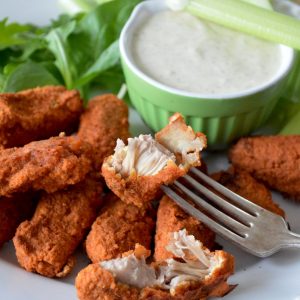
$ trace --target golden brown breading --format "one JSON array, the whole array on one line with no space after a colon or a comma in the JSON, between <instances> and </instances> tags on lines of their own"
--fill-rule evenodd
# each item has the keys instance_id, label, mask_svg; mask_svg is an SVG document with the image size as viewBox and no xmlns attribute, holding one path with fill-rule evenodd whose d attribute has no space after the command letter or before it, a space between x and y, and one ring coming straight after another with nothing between
<instances>
[{"instance_id":1,"label":"golden brown breading","mask_svg":"<svg viewBox=\"0 0 300 300\"><path fill-rule=\"evenodd\" d=\"M61 277L65 276L71 271L73 263L72 255L77 247L84 238L88 230L94 221L96 217L102 201L102 187L99 181L89 178L84 181L68 189L49 194L44 193L38 204L36 211L31 221L24 221L18 228L15 236L13 240L18 261L22 267L31 272L36 272L48 277Z\"/></svg>"},{"instance_id":2,"label":"golden brown breading","mask_svg":"<svg viewBox=\"0 0 300 300\"><path fill-rule=\"evenodd\" d=\"M138 243L149 249L151 244L153 230L155 226L154 217L154 213L151 207L139 208L131 204L126 204L113 194L111 192L105 199L105 205L102 209L98 217L94 223L86 241L86 248L89 258L95 263L103 260L107 260L119 257L125 252L133 249L136 243Z\"/></svg>"},{"instance_id":3,"label":"golden brown breading","mask_svg":"<svg viewBox=\"0 0 300 300\"><path fill-rule=\"evenodd\" d=\"M212 249L215 243L215 233L209 229L206 225L186 213L173 201L167 196L163 196L160 202L157 214L156 230L155 239L155 246L154 259L157 261L162 261L168 258L174 257L173 254L166 250L166 247L169 243L171 237L171 233L178 231L185 228L190 235L194 235L196 239L202 242L205 247Z\"/></svg>"},{"instance_id":4,"label":"golden brown breading","mask_svg":"<svg viewBox=\"0 0 300 300\"><path fill-rule=\"evenodd\" d=\"M147 286L142 289L118 282L117 278L109 271L101 267L99 263L95 264L91 264L79 272L75 283L79 300L119 300L119 299L134 300L204 300L210 297L222 297L233 289L227 283L228 277L233 273L234 267L234 257L223 251L217 251L209 254L214 258L218 265L214 267L210 274L203 279L198 281L186 281L181 283L172 291L155 286ZM156 264L156 269L160 266Z\"/></svg>"},{"instance_id":5,"label":"golden brown breading","mask_svg":"<svg viewBox=\"0 0 300 300\"><path fill-rule=\"evenodd\" d=\"M100 171L104 158L112 154L116 144L116 140L119 138L125 141L130 136L129 132L128 113L128 107L124 102L112 94L107 94L105 95L98 96L91 99L86 110L81 117L80 125L78 133L78 136L91 145L93 149L93 160L95 169Z\"/></svg>"},{"instance_id":6,"label":"golden brown breading","mask_svg":"<svg viewBox=\"0 0 300 300\"><path fill-rule=\"evenodd\" d=\"M291 198L298 200L300 200L300 166L300 135L295 136L276 136L254 137L244 138L240 139L236 145L232 147L229 156L234 166L245 170L259 180L263 181L265 183L270 187L279 191Z\"/></svg>"},{"instance_id":7,"label":"golden brown breading","mask_svg":"<svg viewBox=\"0 0 300 300\"><path fill-rule=\"evenodd\" d=\"M253 178L250 174L245 171L239 170L233 167L232 167L227 171L223 171L216 173L212 174L211 177L229 189L243 197L266 209L283 217L286 216L284 212L279 206L279 205L273 202L271 193L265 186Z\"/></svg>"},{"instance_id":8,"label":"golden brown breading","mask_svg":"<svg viewBox=\"0 0 300 300\"><path fill-rule=\"evenodd\" d=\"M26 193L28 194L18 194L8 198L4 197L0 198L0 247L6 242L12 239L19 224L26 219L31 217L34 211L35 202L34 195Z\"/></svg>"},{"instance_id":9,"label":"golden brown breading","mask_svg":"<svg viewBox=\"0 0 300 300\"><path fill-rule=\"evenodd\" d=\"M57 135L61 132L72 133L78 125L80 115L83 109L82 102L80 98L79 92L74 90L70 91L61 86L46 86L15 93L0 94L0 145L6 148L19 147L33 141L44 139Z\"/></svg>"},{"instance_id":10,"label":"golden brown breading","mask_svg":"<svg viewBox=\"0 0 300 300\"><path fill-rule=\"evenodd\" d=\"M130 300L139 300L139 290L135 288L127 286L128 285L118 283L110 272L101 268L99 264L91 264L79 272L76 278L76 285L78 298L81 300L119 300L123 299Z\"/></svg>"},{"instance_id":11,"label":"golden brown breading","mask_svg":"<svg viewBox=\"0 0 300 300\"><path fill-rule=\"evenodd\" d=\"M133 204L139 207L143 207L148 201L148 204L151 200L155 199L160 192L160 187L163 183L167 185L173 182L178 178L182 176L186 173L183 169L178 168L176 164L172 162L167 166L155 176L138 176L136 173L131 175L129 179L124 179L111 168L109 168L103 164L102 170L102 174L108 187L125 202L129 204Z\"/></svg>"},{"instance_id":12,"label":"golden brown breading","mask_svg":"<svg viewBox=\"0 0 300 300\"><path fill-rule=\"evenodd\" d=\"M69 185L75 184L83 180L91 167L91 163L86 153L89 151L89 147L77 138L73 137L56 137L48 140L33 142L21 148L11 148L0 151L0 196L5 196L20 192L25 192L31 190L44 190L50 193L65 188Z\"/></svg>"},{"instance_id":13,"label":"golden brown breading","mask_svg":"<svg viewBox=\"0 0 300 300\"><path fill-rule=\"evenodd\" d=\"M200 153L206 146L206 137L201 133L195 133L190 126L186 125L183 118L179 113L175 113L170 119L169 124L155 135L155 140L149 135L141 135L135 138L129 138L127 147L123 142L118 140L114 155L107 157L102 166L102 174L108 186L122 201L142 207L144 203L152 201L158 194L160 190L160 186L164 184L168 185L172 183L178 178L186 174L191 166L201 166Z\"/></svg>"}]
</instances>

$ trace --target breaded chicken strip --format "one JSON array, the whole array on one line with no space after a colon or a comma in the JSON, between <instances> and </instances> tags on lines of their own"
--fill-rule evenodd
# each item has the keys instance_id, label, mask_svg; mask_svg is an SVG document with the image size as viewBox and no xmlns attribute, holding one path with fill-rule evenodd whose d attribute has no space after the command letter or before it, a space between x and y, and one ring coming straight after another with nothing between
<instances>
[{"instance_id":1,"label":"breaded chicken strip","mask_svg":"<svg viewBox=\"0 0 300 300\"><path fill-rule=\"evenodd\" d=\"M234 166L245 170L254 176L255 178L264 182L271 188L275 189L281 192L285 195L296 200L300 200L300 135L295 136L270 136L241 138L236 145L232 147L229 156Z\"/></svg>"},{"instance_id":2,"label":"breaded chicken strip","mask_svg":"<svg viewBox=\"0 0 300 300\"><path fill-rule=\"evenodd\" d=\"M171 117L168 125L155 135L155 140L149 135L141 135L137 138L129 138L127 147L122 140L118 140L114 155L108 157L104 162L102 168L102 173L109 188L125 202L134 204L141 207L145 203L154 199L159 191L162 184L169 184L187 172L191 166L200 166L200 153L206 146L206 137L201 133L195 133L192 128L186 125L183 118L180 114L177 113Z\"/></svg>"},{"instance_id":3,"label":"breaded chicken strip","mask_svg":"<svg viewBox=\"0 0 300 300\"><path fill-rule=\"evenodd\" d=\"M87 153L90 149L85 143L74 137L56 137L51 139L31 143L21 148L11 148L0 151L0 196L6 196L20 192L25 192L31 190L44 190L51 193L82 181L91 168L91 163Z\"/></svg>"},{"instance_id":4,"label":"breaded chicken strip","mask_svg":"<svg viewBox=\"0 0 300 300\"><path fill-rule=\"evenodd\" d=\"M23 268L31 272L35 272L48 277L61 277L65 276L71 271L74 264L74 260L72 256L75 250L84 238L87 232L96 218L98 212L102 201L102 187L100 183L92 178L88 178L82 182L65 190L50 194L44 193L38 204L37 208L33 217L30 221L23 222L18 228L13 241L16 251L18 261Z\"/></svg>"},{"instance_id":5,"label":"breaded chicken strip","mask_svg":"<svg viewBox=\"0 0 300 300\"><path fill-rule=\"evenodd\" d=\"M125 252L133 249L136 243L138 243L150 250L152 235L155 226L154 213L151 207L139 208L131 204L127 204L122 201L116 196L111 193L105 199L105 205L102 209L97 219L94 223L86 241L86 247L87 253L92 262L96 263L100 261L107 260L119 257Z\"/></svg>"},{"instance_id":6,"label":"breaded chicken strip","mask_svg":"<svg viewBox=\"0 0 300 300\"><path fill-rule=\"evenodd\" d=\"M171 233L184 229L186 229L187 233L194 236L198 240L207 248L212 249L215 243L215 233L208 228L208 227L198 220L184 212L178 205L167 196L163 196L160 202L157 214L156 230L155 239L155 246L154 259L157 261L162 261L166 259L174 257L174 255L165 248L169 243L171 239Z\"/></svg>"},{"instance_id":7,"label":"breaded chicken strip","mask_svg":"<svg viewBox=\"0 0 300 300\"><path fill-rule=\"evenodd\" d=\"M82 102L80 98L79 92L74 90L70 91L61 86L47 86L14 93L0 94L0 146L5 148L18 147L22 146L33 141L45 139L57 135L61 132L72 133L78 125L80 115L83 109Z\"/></svg>"},{"instance_id":8,"label":"breaded chicken strip","mask_svg":"<svg viewBox=\"0 0 300 300\"><path fill-rule=\"evenodd\" d=\"M223 171L216 173L212 174L211 177L229 189L243 197L264 208L283 217L286 216L284 212L279 206L279 205L273 202L271 192L262 184L253 178L250 174L245 171L239 170L233 167L232 167L227 171Z\"/></svg>"},{"instance_id":9,"label":"breaded chicken strip","mask_svg":"<svg viewBox=\"0 0 300 300\"><path fill-rule=\"evenodd\" d=\"M174 233L168 246L170 251L175 255L176 259L169 259L153 266L147 265L145 259L148 254L146 250L143 258L140 248L137 253L128 252L124 257L95 264L90 265L79 273L76 279L76 283L77 293L80 300L114 300L121 299L136 300L157 299L178 300L202 300L216 296L222 296L229 292L232 288L227 284L227 278L234 272L234 260L231 255L223 251L211 252L202 246L202 244L191 235L187 235L185 230Z\"/></svg>"},{"instance_id":10,"label":"breaded chicken strip","mask_svg":"<svg viewBox=\"0 0 300 300\"><path fill-rule=\"evenodd\" d=\"M107 94L95 97L90 101L86 110L82 115L81 118L78 136L91 145L93 149L92 155L93 157L94 168L99 171L101 168L104 158L112 154L115 147L116 141L118 138L125 141L130 136L129 132L128 113L128 107L124 102L112 94Z\"/></svg>"},{"instance_id":11,"label":"breaded chicken strip","mask_svg":"<svg viewBox=\"0 0 300 300\"><path fill-rule=\"evenodd\" d=\"M35 203L34 194L18 194L13 196L9 198L4 197L0 198L0 247L6 242L12 239L19 224L26 219L31 217L34 211Z\"/></svg>"}]
</instances>

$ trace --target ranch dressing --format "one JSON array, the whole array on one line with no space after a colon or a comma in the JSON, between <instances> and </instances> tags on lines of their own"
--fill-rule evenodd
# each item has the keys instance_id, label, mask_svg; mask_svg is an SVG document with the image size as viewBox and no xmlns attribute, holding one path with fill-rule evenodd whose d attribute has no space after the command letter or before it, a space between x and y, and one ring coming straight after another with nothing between
<instances>
[{"instance_id":1,"label":"ranch dressing","mask_svg":"<svg viewBox=\"0 0 300 300\"><path fill-rule=\"evenodd\" d=\"M212 23L201 20L185 12L163 11L148 17L133 35L132 53L134 61L140 70L153 79L170 87L176 88L184 91L212 95L233 93L243 91L266 83L275 75L281 63L281 54L279 46L241 33L236 32Z\"/></svg>"}]
</instances>

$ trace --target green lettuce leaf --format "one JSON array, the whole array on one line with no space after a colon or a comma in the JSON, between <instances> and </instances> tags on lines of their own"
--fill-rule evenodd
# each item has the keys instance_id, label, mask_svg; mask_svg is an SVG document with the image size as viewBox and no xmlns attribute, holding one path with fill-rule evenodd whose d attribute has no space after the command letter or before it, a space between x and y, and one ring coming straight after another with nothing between
<instances>
[{"instance_id":1,"label":"green lettuce leaf","mask_svg":"<svg viewBox=\"0 0 300 300\"><path fill-rule=\"evenodd\" d=\"M77 88L82 92L84 97L89 97L88 88L96 78L108 70L120 65L118 41L121 31L136 4L141 0L115 0L113 1L105 2L98 6L93 10L77 19L67 23L50 31L46 38L49 44L49 48L55 58L55 64L61 73L67 88Z\"/></svg>"},{"instance_id":2,"label":"green lettuce leaf","mask_svg":"<svg viewBox=\"0 0 300 300\"><path fill-rule=\"evenodd\" d=\"M46 40L48 41L50 50L56 58L55 63L57 67L60 71L64 80L65 84L68 89L72 89L73 87L74 77L76 77L76 67L73 63L71 57L71 48L67 40L69 36L74 30L76 26L76 21L72 21L67 23L60 27L54 29L47 35Z\"/></svg>"},{"instance_id":3,"label":"green lettuce leaf","mask_svg":"<svg viewBox=\"0 0 300 300\"><path fill-rule=\"evenodd\" d=\"M22 25L15 23L8 24L8 19L3 19L5 20L0 21L0 50L2 50L8 47L13 46L20 45L25 44L27 40L24 36L20 35L23 33L27 33L31 31L33 27L30 25Z\"/></svg>"},{"instance_id":4,"label":"green lettuce leaf","mask_svg":"<svg viewBox=\"0 0 300 300\"><path fill-rule=\"evenodd\" d=\"M2 78L2 88L3 92L17 92L26 89L33 88L38 86L51 85L56 85L60 84L56 78L48 71L48 69L41 64L38 64L34 62L28 61L28 62L21 64L14 69L10 73L6 79ZM0 77L0 87L1 85L1 75Z\"/></svg>"}]
</instances>

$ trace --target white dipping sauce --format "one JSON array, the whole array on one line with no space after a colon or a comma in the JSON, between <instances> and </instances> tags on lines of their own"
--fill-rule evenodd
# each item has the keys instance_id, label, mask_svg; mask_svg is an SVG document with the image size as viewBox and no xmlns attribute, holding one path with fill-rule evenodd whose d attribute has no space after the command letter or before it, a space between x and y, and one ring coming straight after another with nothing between
<instances>
[{"instance_id":1,"label":"white dipping sauce","mask_svg":"<svg viewBox=\"0 0 300 300\"><path fill-rule=\"evenodd\" d=\"M201 20L185 12L162 11L148 18L134 33L132 45L132 53L134 61L140 70L153 79L168 86L189 92L208 94L226 94L243 91L263 84L270 80L279 69L281 62L281 52L279 46L244 34L233 31L212 23Z\"/></svg>"}]
</instances>

